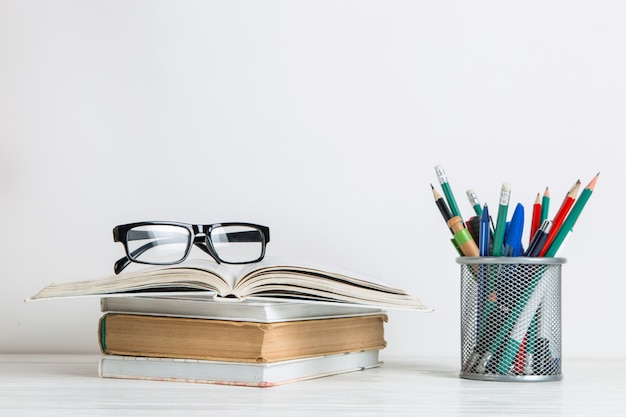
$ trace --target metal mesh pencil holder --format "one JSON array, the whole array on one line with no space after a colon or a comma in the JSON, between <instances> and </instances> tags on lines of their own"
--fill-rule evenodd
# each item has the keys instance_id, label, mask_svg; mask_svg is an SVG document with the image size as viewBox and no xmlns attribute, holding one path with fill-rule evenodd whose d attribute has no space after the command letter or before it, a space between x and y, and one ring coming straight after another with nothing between
<instances>
[{"instance_id":1,"label":"metal mesh pencil holder","mask_svg":"<svg viewBox=\"0 0 626 417\"><path fill-rule=\"evenodd\" d=\"M460 377L464 378L493 381L552 381L561 379L561 266L567 261L563 258L490 257L461 257L456 259L461 268L461 344L462 356Z\"/></svg>"}]
</instances>

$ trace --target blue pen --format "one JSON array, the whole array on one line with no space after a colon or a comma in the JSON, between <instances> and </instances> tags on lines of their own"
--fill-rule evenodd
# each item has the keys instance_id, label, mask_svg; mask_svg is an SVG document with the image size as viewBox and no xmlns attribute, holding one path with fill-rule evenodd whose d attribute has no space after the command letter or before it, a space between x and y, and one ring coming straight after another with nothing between
<instances>
[{"instance_id":1,"label":"blue pen","mask_svg":"<svg viewBox=\"0 0 626 417\"><path fill-rule=\"evenodd\" d=\"M518 203L515 209L508 228L507 229L504 239L504 256L522 256L524 252L522 244L522 238L524 222L524 208L522 204Z\"/></svg>"},{"instance_id":2,"label":"blue pen","mask_svg":"<svg viewBox=\"0 0 626 417\"><path fill-rule=\"evenodd\" d=\"M484 321L485 311L485 306L487 302L487 284L488 265L484 264L480 264L479 267L478 285L477 316L478 334L481 334ZM479 232L479 256L489 256L490 228L490 223L489 212L487 204L484 204L481 214Z\"/></svg>"},{"instance_id":3,"label":"blue pen","mask_svg":"<svg viewBox=\"0 0 626 417\"><path fill-rule=\"evenodd\" d=\"M503 255L509 257L523 255L522 242L522 238L524 221L524 209L522 204L518 203L516 207L510 222L506 224L504 236L504 246ZM509 269L516 267L513 265L499 265L496 275L495 291L497 295L497 302L499 311L511 311L514 307L517 301L517 295L508 290L514 287L510 281L504 278L510 275L513 275ZM494 351L493 342L481 358L477 366L477 370L480 374L486 372L487 366ZM496 329L500 329L505 323L505 316L499 315L492 317L490 312L489 320L496 324ZM499 347L500 343L495 348Z\"/></svg>"},{"instance_id":4,"label":"blue pen","mask_svg":"<svg viewBox=\"0 0 626 417\"><path fill-rule=\"evenodd\" d=\"M479 238L479 256L489 256L490 225L490 221L488 207L485 203L482 210L480 221Z\"/></svg>"}]
</instances>

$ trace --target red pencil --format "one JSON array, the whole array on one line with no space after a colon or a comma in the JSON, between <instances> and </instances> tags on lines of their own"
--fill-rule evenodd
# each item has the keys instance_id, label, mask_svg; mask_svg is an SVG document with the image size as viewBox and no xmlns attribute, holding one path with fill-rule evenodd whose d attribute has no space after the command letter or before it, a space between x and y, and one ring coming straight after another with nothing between
<instances>
[{"instance_id":1,"label":"red pencil","mask_svg":"<svg viewBox=\"0 0 626 417\"><path fill-rule=\"evenodd\" d=\"M553 221L553 223L547 238L546 242L539 256L541 257L545 255L550 245L556 236L558 231L572 206L578 194L579 189L581 185L580 179L572 187L567 194Z\"/></svg>"},{"instance_id":2,"label":"red pencil","mask_svg":"<svg viewBox=\"0 0 626 417\"><path fill-rule=\"evenodd\" d=\"M540 193L538 193L534 204L533 209L531 225L530 231L529 244L532 240L536 232L540 226L541 206L541 200Z\"/></svg>"}]
</instances>

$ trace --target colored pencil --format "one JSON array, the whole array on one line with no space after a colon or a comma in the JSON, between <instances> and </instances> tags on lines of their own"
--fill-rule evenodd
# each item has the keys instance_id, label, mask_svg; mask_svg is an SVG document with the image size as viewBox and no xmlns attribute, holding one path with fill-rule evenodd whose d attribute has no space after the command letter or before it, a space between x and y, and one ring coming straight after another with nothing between
<instances>
[{"instance_id":1,"label":"colored pencil","mask_svg":"<svg viewBox=\"0 0 626 417\"><path fill-rule=\"evenodd\" d=\"M546 258L554 256L570 231L572 231L573 227L594 190L599 174L599 172L585 188L565 219L551 244L545 253Z\"/></svg>"},{"instance_id":2,"label":"colored pencil","mask_svg":"<svg viewBox=\"0 0 626 417\"><path fill-rule=\"evenodd\" d=\"M564 200L555 217L546 242L539 256L544 256L552 242L556 236L562 224L570 210L573 205L576 198L581 184L580 180L577 180L576 182L570 189L566 195Z\"/></svg>"},{"instance_id":3,"label":"colored pencil","mask_svg":"<svg viewBox=\"0 0 626 417\"><path fill-rule=\"evenodd\" d=\"M453 217L456 216L463 218L460 212L453 194L451 189L446 175L442 165L437 165L435 168L436 173L441 186Z\"/></svg>"},{"instance_id":4,"label":"colored pencil","mask_svg":"<svg viewBox=\"0 0 626 417\"><path fill-rule=\"evenodd\" d=\"M538 193L533 207L531 223L529 241L529 246L532 240L541 224L540 216L541 214L541 200L540 193Z\"/></svg>"},{"instance_id":5,"label":"colored pencil","mask_svg":"<svg viewBox=\"0 0 626 417\"><path fill-rule=\"evenodd\" d=\"M443 198L437 191L432 184L431 185L430 183L435 201L435 202L446 223L453 217L444 199Z\"/></svg>"},{"instance_id":6,"label":"colored pencil","mask_svg":"<svg viewBox=\"0 0 626 417\"><path fill-rule=\"evenodd\" d=\"M548 187L547 186L542 199L542 201L540 219L540 225L544 220L548 219L549 211L550 199L550 195Z\"/></svg>"},{"instance_id":7,"label":"colored pencil","mask_svg":"<svg viewBox=\"0 0 626 417\"><path fill-rule=\"evenodd\" d=\"M506 227L506 220L510 198L511 186L509 183L503 183L501 189L499 204L493 243L492 254L493 257L501 256L503 248L504 235Z\"/></svg>"},{"instance_id":8,"label":"colored pencil","mask_svg":"<svg viewBox=\"0 0 626 417\"><path fill-rule=\"evenodd\" d=\"M472 189L466 191L466 194L470 203L472 206L476 215L481 217L482 213L482 208L479 200L476 194Z\"/></svg>"}]
</instances>

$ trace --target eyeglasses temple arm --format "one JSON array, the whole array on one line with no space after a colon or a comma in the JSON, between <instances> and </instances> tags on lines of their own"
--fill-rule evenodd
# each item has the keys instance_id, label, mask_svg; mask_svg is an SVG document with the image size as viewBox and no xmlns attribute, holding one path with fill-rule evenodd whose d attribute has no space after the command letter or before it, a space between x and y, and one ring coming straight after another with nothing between
<instances>
[{"instance_id":1,"label":"eyeglasses temple arm","mask_svg":"<svg viewBox=\"0 0 626 417\"><path fill-rule=\"evenodd\" d=\"M130 255L134 258L140 255L146 251L156 246L169 243L163 239L159 240L152 241L134 250ZM127 255L126 257L121 258L115 262L114 267L115 274L118 274L132 262ZM211 252L206 245L202 240L199 240L194 242L196 246L209 255L218 263L220 263L218 259ZM175 242L179 241L179 239L171 239Z\"/></svg>"},{"instance_id":2,"label":"eyeglasses temple arm","mask_svg":"<svg viewBox=\"0 0 626 417\"><path fill-rule=\"evenodd\" d=\"M127 256L124 256L116 261L114 265L114 271L116 275L118 274L131 263L131 262Z\"/></svg>"},{"instance_id":3,"label":"eyeglasses temple arm","mask_svg":"<svg viewBox=\"0 0 626 417\"><path fill-rule=\"evenodd\" d=\"M131 252L131 256L134 258L140 255L150 249L163 243L164 242L155 240L147 243ZM115 262L114 267L115 274L119 274L124 268L128 266L131 262L130 258L127 256L124 257Z\"/></svg>"}]
</instances>

